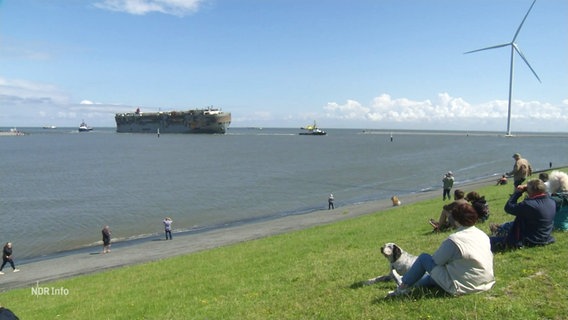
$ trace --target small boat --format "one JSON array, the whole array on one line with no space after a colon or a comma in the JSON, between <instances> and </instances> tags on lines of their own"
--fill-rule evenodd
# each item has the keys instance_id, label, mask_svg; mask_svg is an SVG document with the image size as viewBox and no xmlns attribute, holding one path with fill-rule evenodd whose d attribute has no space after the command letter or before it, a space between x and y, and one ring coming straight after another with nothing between
<instances>
[{"instance_id":1,"label":"small boat","mask_svg":"<svg viewBox=\"0 0 568 320\"><path fill-rule=\"evenodd\" d=\"M0 131L0 136L21 136L26 135L25 133L21 131L16 128L11 128L9 132L4 131Z\"/></svg>"},{"instance_id":2,"label":"small boat","mask_svg":"<svg viewBox=\"0 0 568 320\"><path fill-rule=\"evenodd\" d=\"M92 129L94 128L90 127L83 121L80 125L78 129L79 132L86 132L94 130Z\"/></svg>"},{"instance_id":3,"label":"small boat","mask_svg":"<svg viewBox=\"0 0 568 320\"><path fill-rule=\"evenodd\" d=\"M303 135L326 135L327 133L323 130L317 127L315 120L313 124L314 125L309 125L300 129L305 130L305 132L301 132L298 134Z\"/></svg>"},{"instance_id":4,"label":"small boat","mask_svg":"<svg viewBox=\"0 0 568 320\"><path fill-rule=\"evenodd\" d=\"M43 126L43 129L54 129L58 128L54 125L46 125L48 126Z\"/></svg>"}]
</instances>

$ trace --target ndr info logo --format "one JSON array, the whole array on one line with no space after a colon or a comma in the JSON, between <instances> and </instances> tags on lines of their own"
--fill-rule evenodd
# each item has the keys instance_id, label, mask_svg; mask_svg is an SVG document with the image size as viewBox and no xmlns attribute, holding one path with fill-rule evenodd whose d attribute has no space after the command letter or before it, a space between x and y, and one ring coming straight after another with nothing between
<instances>
[{"instance_id":1,"label":"ndr info logo","mask_svg":"<svg viewBox=\"0 0 568 320\"><path fill-rule=\"evenodd\" d=\"M31 288L31 294L37 297L42 296L65 296L69 295L69 289L62 287L57 288L55 287L39 286L39 280L36 284L36 286Z\"/></svg>"}]
</instances>

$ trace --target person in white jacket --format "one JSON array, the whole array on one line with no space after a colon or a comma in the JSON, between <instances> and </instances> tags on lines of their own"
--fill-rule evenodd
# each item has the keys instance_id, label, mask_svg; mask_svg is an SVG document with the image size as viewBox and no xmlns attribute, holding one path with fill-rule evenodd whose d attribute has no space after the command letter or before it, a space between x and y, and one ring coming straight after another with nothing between
<instances>
[{"instance_id":1,"label":"person in white jacket","mask_svg":"<svg viewBox=\"0 0 568 320\"><path fill-rule=\"evenodd\" d=\"M432 255L425 253L421 254L406 274L401 278L401 283L395 291L389 292L388 297L408 294L413 287L430 286L437 286L452 295L460 295L478 292L486 291L492 288L495 282L493 267L493 254L491 250L489 237L482 231L475 227L478 217L476 210L468 202L457 206L452 212L452 216L460 225L457 231L444 240L438 250Z\"/></svg>"}]
</instances>

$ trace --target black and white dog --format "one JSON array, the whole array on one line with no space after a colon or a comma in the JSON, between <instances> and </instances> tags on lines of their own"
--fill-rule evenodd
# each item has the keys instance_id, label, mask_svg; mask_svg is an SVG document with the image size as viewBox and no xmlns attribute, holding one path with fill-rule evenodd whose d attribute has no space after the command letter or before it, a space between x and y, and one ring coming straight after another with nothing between
<instances>
[{"instance_id":1,"label":"black and white dog","mask_svg":"<svg viewBox=\"0 0 568 320\"><path fill-rule=\"evenodd\" d=\"M391 270L389 274L370 279L365 282L366 285L374 284L374 283L378 282L394 280L400 286L402 277L410 268L413 264L417 258L417 257L405 251L398 246L394 243L385 243L381 248L381 252L389 262Z\"/></svg>"}]
</instances>

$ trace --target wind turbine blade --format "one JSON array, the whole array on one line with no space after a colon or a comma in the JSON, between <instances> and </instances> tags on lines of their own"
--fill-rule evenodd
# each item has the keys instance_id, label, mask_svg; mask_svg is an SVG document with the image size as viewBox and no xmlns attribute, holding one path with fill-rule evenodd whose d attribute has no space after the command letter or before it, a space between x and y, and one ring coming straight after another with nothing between
<instances>
[{"instance_id":1,"label":"wind turbine blade","mask_svg":"<svg viewBox=\"0 0 568 320\"><path fill-rule=\"evenodd\" d=\"M524 17L515 34L513 38L512 42L515 42L516 39L525 21L533 7L536 2L536 0L534 0L532 4Z\"/></svg>"},{"instance_id":2,"label":"wind turbine blade","mask_svg":"<svg viewBox=\"0 0 568 320\"><path fill-rule=\"evenodd\" d=\"M484 48L471 51L466 52L463 54L467 54L482 51L492 49L499 48L511 45L511 43L505 43L507 44L502 44L489 47Z\"/></svg>"},{"instance_id":3,"label":"wind turbine blade","mask_svg":"<svg viewBox=\"0 0 568 320\"><path fill-rule=\"evenodd\" d=\"M528 61L520 50L515 43L514 45L513 43L513 47L515 50L517 52L527 65L534 75L538 80L540 83L541 81L539 77L531 66Z\"/></svg>"}]
</instances>

